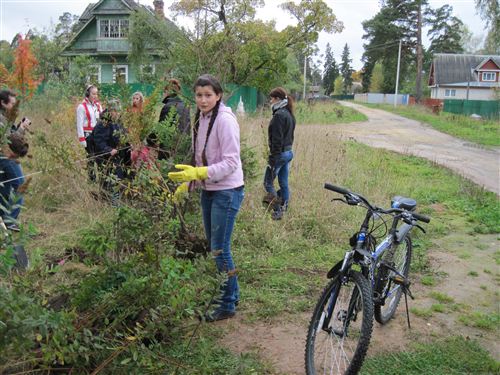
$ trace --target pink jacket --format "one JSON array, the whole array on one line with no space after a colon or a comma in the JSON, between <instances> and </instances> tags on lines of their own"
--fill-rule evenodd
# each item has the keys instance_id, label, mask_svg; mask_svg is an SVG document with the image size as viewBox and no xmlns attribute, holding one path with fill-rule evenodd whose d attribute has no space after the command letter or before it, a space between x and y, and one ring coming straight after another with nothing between
<instances>
[{"instance_id":1,"label":"pink jacket","mask_svg":"<svg viewBox=\"0 0 500 375\"><path fill-rule=\"evenodd\" d=\"M209 191L224 190L239 187L244 185L242 165L240 157L240 140L239 127L236 117L228 107L221 103L219 107L218 114L213 126L207 145L206 154L208 165L208 179L202 182L202 188ZM200 121L196 146L196 153L195 158L196 166L203 166L202 157L202 153L205 143L209 123L211 114L206 115L200 114Z\"/></svg>"}]
</instances>

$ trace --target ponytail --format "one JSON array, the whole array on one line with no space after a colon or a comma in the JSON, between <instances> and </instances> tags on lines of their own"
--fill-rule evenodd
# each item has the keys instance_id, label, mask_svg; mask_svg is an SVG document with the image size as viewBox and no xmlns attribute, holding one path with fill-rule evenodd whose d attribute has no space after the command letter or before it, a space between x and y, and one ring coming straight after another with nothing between
<instances>
[{"instance_id":1,"label":"ponytail","mask_svg":"<svg viewBox=\"0 0 500 375\"><path fill-rule=\"evenodd\" d=\"M270 97L277 98L281 100L287 99L288 102L285 108L287 108L290 113L294 116L294 102L293 98L289 95L287 93L285 89L281 87L277 87L273 89L272 89L269 95Z\"/></svg>"}]
</instances>

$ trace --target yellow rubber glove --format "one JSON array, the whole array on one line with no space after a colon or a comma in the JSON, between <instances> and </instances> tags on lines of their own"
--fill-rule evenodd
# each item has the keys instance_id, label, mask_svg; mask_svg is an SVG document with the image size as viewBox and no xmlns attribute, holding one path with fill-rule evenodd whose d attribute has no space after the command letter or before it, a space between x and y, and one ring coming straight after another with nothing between
<instances>
[{"instance_id":1,"label":"yellow rubber glove","mask_svg":"<svg viewBox=\"0 0 500 375\"><path fill-rule=\"evenodd\" d=\"M174 168L182 170L181 172L172 172L168 173L168 177L175 182L187 182L195 180L204 180L208 178L208 167L195 167L188 165L179 164L174 166L176 167Z\"/></svg>"},{"instance_id":2,"label":"yellow rubber glove","mask_svg":"<svg viewBox=\"0 0 500 375\"><path fill-rule=\"evenodd\" d=\"M172 198L173 202L177 204L181 203L187 195L189 190L189 183L185 182L186 183L182 183L175 191Z\"/></svg>"}]
</instances>

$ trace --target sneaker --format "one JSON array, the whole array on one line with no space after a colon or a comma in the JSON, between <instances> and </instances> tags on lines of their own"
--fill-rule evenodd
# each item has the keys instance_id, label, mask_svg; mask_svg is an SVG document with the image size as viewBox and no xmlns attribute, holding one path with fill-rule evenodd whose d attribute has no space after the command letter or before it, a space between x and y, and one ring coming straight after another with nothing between
<instances>
[{"instance_id":1,"label":"sneaker","mask_svg":"<svg viewBox=\"0 0 500 375\"><path fill-rule=\"evenodd\" d=\"M7 229L15 232L19 232L20 231L20 227L17 224L13 223L7 225Z\"/></svg>"},{"instance_id":2,"label":"sneaker","mask_svg":"<svg viewBox=\"0 0 500 375\"><path fill-rule=\"evenodd\" d=\"M277 198L278 197L274 194L272 193L268 193L263 197L262 201L264 205L270 205L274 203Z\"/></svg>"},{"instance_id":3,"label":"sneaker","mask_svg":"<svg viewBox=\"0 0 500 375\"><path fill-rule=\"evenodd\" d=\"M208 323L231 318L235 316L235 312L233 311L229 311L216 309L216 310L211 313L206 313L204 317L204 320Z\"/></svg>"},{"instance_id":4,"label":"sneaker","mask_svg":"<svg viewBox=\"0 0 500 375\"><path fill-rule=\"evenodd\" d=\"M272 212L272 219L275 220L280 220L282 219L284 210L283 210L281 206L277 208Z\"/></svg>"}]
</instances>

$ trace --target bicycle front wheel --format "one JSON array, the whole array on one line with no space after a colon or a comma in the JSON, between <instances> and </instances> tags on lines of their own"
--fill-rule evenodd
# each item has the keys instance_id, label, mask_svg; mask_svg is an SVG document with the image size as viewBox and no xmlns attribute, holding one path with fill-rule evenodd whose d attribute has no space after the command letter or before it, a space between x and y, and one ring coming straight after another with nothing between
<instances>
[{"instance_id":1,"label":"bicycle front wheel","mask_svg":"<svg viewBox=\"0 0 500 375\"><path fill-rule=\"evenodd\" d=\"M350 271L348 275L344 277L335 276L325 289L316 306L309 326L306 344L305 358L307 375L332 374L356 374L360 369L369 345L373 324L373 306L371 286L365 277L358 272Z\"/></svg>"},{"instance_id":2,"label":"bicycle front wheel","mask_svg":"<svg viewBox=\"0 0 500 375\"><path fill-rule=\"evenodd\" d=\"M382 324L386 324L394 315L398 306L403 291L401 285L394 284L390 280L395 274L393 271L386 268L378 272L375 282L375 290L383 299L383 304L376 304L374 312L376 321ZM383 261L389 264L402 275L407 279L409 272L411 259L412 247L411 239L408 235L400 245L393 245L387 252L387 256L383 256Z\"/></svg>"}]
</instances>

